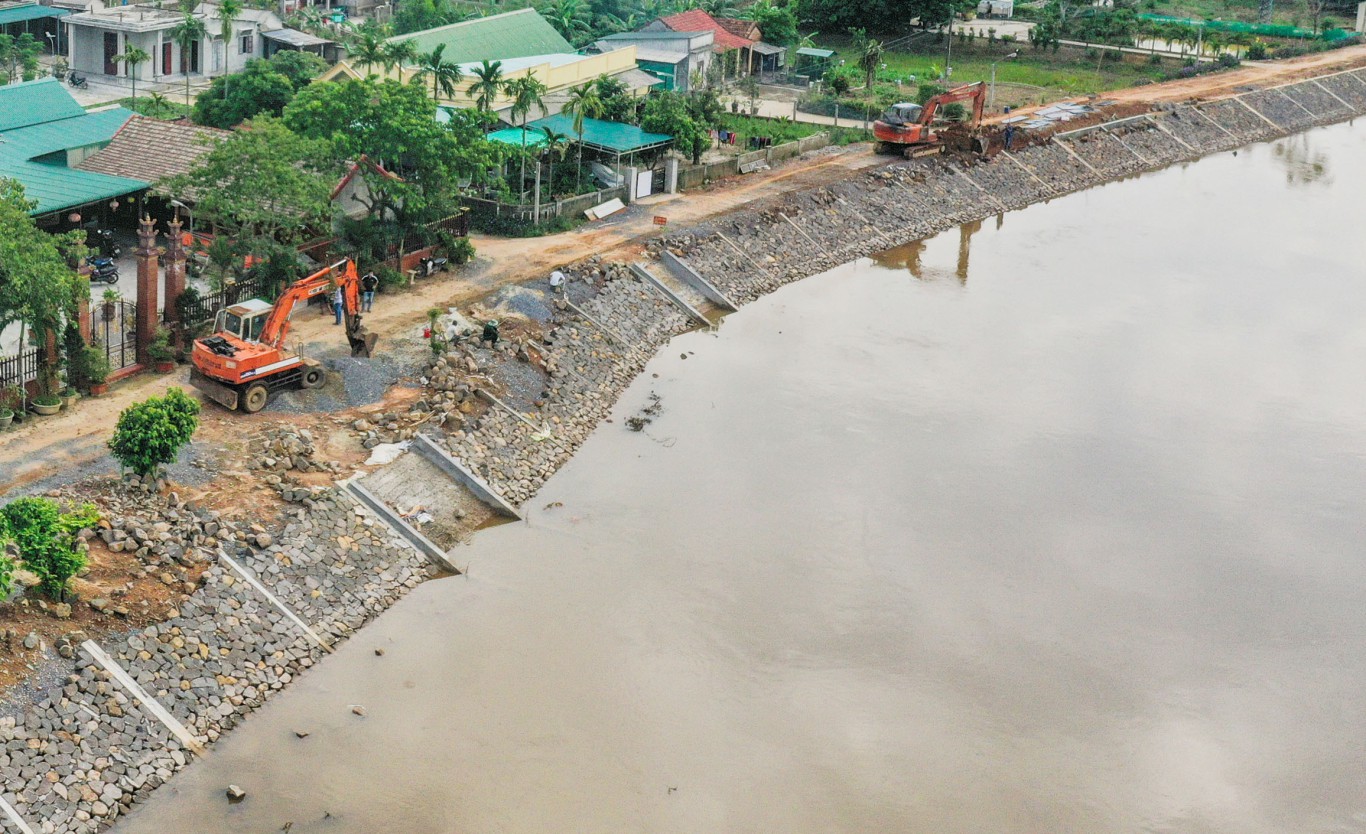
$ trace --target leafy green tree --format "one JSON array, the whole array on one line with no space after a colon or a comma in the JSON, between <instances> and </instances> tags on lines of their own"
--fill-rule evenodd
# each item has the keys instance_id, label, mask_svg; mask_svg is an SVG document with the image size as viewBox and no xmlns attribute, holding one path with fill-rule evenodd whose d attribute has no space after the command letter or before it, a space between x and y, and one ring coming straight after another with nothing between
<instances>
[{"instance_id":1,"label":"leafy green tree","mask_svg":"<svg viewBox=\"0 0 1366 834\"><path fill-rule=\"evenodd\" d=\"M235 75L230 90L228 75L215 78L208 89L200 93L195 102L192 117L196 123L223 129L231 128L261 114L278 116L295 95L296 88L289 78L274 69L271 61L255 59L248 62L243 71Z\"/></svg>"},{"instance_id":2,"label":"leafy green tree","mask_svg":"<svg viewBox=\"0 0 1366 834\"><path fill-rule=\"evenodd\" d=\"M427 77L432 80L432 101L439 101L442 93L447 100L454 98L456 86L465 78L459 64L444 59L446 43L437 45L431 52L418 56L418 71L413 80L421 84Z\"/></svg>"},{"instance_id":3,"label":"leafy green tree","mask_svg":"<svg viewBox=\"0 0 1366 834\"><path fill-rule=\"evenodd\" d=\"M191 439L198 426L199 402L178 388L170 388L163 397L151 397L124 410L120 415L113 435L108 444L112 454L122 467L131 470L139 476L153 476L162 467L175 461L180 451Z\"/></svg>"},{"instance_id":4,"label":"leafy green tree","mask_svg":"<svg viewBox=\"0 0 1366 834\"><path fill-rule=\"evenodd\" d=\"M37 78L42 65L39 58L43 51L41 43L29 32L24 32L19 35L15 42L16 61L19 69L20 78L24 81L31 81Z\"/></svg>"},{"instance_id":5,"label":"leafy green tree","mask_svg":"<svg viewBox=\"0 0 1366 834\"><path fill-rule=\"evenodd\" d=\"M64 599L69 591L69 582L87 563L86 551L77 534L80 530L94 525L100 516L93 505L85 504L64 512L54 499L25 497L10 502L0 512L4 530L0 532L0 538L8 537L13 540L26 567L40 578L40 590L57 600Z\"/></svg>"},{"instance_id":6,"label":"leafy green tree","mask_svg":"<svg viewBox=\"0 0 1366 834\"><path fill-rule=\"evenodd\" d=\"M272 244L287 246L300 242L312 228L327 228L331 217L330 192L341 174L330 144L298 135L273 118L262 116L249 122L249 128L217 141L212 150L200 157L191 171L158 184L161 190L172 195L196 194L196 214L213 223L227 239L233 241L238 255L259 254L272 248Z\"/></svg>"},{"instance_id":7,"label":"leafy green tree","mask_svg":"<svg viewBox=\"0 0 1366 834\"><path fill-rule=\"evenodd\" d=\"M568 150L569 144L569 138L564 134L558 132L549 127L543 126L539 128L545 137L544 150L549 161L549 179L553 194L555 167L555 163L557 159L562 162Z\"/></svg>"},{"instance_id":8,"label":"leafy green tree","mask_svg":"<svg viewBox=\"0 0 1366 834\"><path fill-rule=\"evenodd\" d=\"M296 50L282 50L277 52L268 59L269 66L275 72L287 78L296 92L309 84L330 66L328 62L320 56L313 53Z\"/></svg>"},{"instance_id":9,"label":"leafy green tree","mask_svg":"<svg viewBox=\"0 0 1366 834\"><path fill-rule=\"evenodd\" d=\"M465 13L455 9L449 0L402 0L394 17L393 26L396 34L405 34L438 27L461 21L466 18Z\"/></svg>"},{"instance_id":10,"label":"leafy green tree","mask_svg":"<svg viewBox=\"0 0 1366 834\"><path fill-rule=\"evenodd\" d=\"M583 135L584 122L586 118L600 118L603 112L603 104L597 93L597 89L591 81L571 88L568 99L563 108L564 112L573 118L574 140L578 146L579 167L576 182L581 187L584 148Z\"/></svg>"},{"instance_id":11,"label":"leafy green tree","mask_svg":"<svg viewBox=\"0 0 1366 834\"><path fill-rule=\"evenodd\" d=\"M25 198L23 187L16 181L0 177L0 330L16 322L21 324L20 343L26 343L31 332L40 344L46 341L47 334L59 334L65 322L74 320L77 301L89 297L89 283L77 274L71 266L84 252L84 231L77 231L59 235L48 234L37 227L29 214L36 205Z\"/></svg>"},{"instance_id":12,"label":"leafy green tree","mask_svg":"<svg viewBox=\"0 0 1366 834\"><path fill-rule=\"evenodd\" d=\"M207 35L207 28L201 18L196 15L192 8L183 11L181 19L169 33L171 38L179 47L185 71L185 107L191 107L190 92L190 77L188 60L183 56L188 56L193 48L194 44L202 42Z\"/></svg>"},{"instance_id":13,"label":"leafy green tree","mask_svg":"<svg viewBox=\"0 0 1366 834\"><path fill-rule=\"evenodd\" d=\"M791 45L799 39L797 16L790 4L778 5L769 0L759 0L747 10L746 17L757 25L765 42L783 46Z\"/></svg>"},{"instance_id":14,"label":"leafy green tree","mask_svg":"<svg viewBox=\"0 0 1366 834\"><path fill-rule=\"evenodd\" d=\"M865 80L865 90L872 90L876 73L882 62L883 51L883 45L878 41L869 37L863 28L855 28L850 31L859 67L863 71Z\"/></svg>"},{"instance_id":15,"label":"leafy green tree","mask_svg":"<svg viewBox=\"0 0 1366 834\"><path fill-rule=\"evenodd\" d=\"M401 69L406 64L410 65L419 59L417 48L413 40L390 40L386 42L380 54L380 64L390 71L399 70L401 79Z\"/></svg>"},{"instance_id":16,"label":"leafy green tree","mask_svg":"<svg viewBox=\"0 0 1366 834\"><path fill-rule=\"evenodd\" d=\"M637 100L631 96L626 85L618 79L605 75L600 75L594 82L595 91L602 105L602 118L606 120L634 124L637 120Z\"/></svg>"},{"instance_id":17,"label":"leafy green tree","mask_svg":"<svg viewBox=\"0 0 1366 834\"><path fill-rule=\"evenodd\" d=\"M131 86L131 96L133 104L136 105L136 81L137 67L149 61L151 57L146 51L136 47L129 47L121 54L114 56L113 62L126 64Z\"/></svg>"},{"instance_id":18,"label":"leafy green tree","mask_svg":"<svg viewBox=\"0 0 1366 834\"><path fill-rule=\"evenodd\" d=\"M674 137L676 149L690 156L695 164L700 162L701 155L707 147L709 136L706 127L698 123L690 112L685 98L677 92L668 91L653 94L648 98L642 112L641 127L650 132L667 134Z\"/></svg>"}]
</instances>

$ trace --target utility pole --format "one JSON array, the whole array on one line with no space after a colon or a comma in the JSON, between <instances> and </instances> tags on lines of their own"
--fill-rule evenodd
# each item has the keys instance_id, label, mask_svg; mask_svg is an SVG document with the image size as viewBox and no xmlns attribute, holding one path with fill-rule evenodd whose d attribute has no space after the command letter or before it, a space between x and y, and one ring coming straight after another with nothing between
<instances>
[{"instance_id":1,"label":"utility pole","mask_svg":"<svg viewBox=\"0 0 1366 834\"><path fill-rule=\"evenodd\" d=\"M952 7L950 4L948 21L946 27L946 60L944 72L944 82L946 87L948 86L951 70L950 71L952 36L953 38L952 26L954 15Z\"/></svg>"}]
</instances>

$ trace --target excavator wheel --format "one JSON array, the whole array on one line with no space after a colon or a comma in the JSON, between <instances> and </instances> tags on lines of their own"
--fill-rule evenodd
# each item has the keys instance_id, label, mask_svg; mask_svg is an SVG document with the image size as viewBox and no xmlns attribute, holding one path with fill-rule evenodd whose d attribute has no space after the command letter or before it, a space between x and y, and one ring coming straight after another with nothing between
<instances>
[{"instance_id":1,"label":"excavator wheel","mask_svg":"<svg viewBox=\"0 0 1366 834\"><path fill-rule=\"evenodd\" d=\"M268 389L263 383L255 383L246 389L239 406L244 412L254 414L263 409L268 400Z\"/></svg>"},{"instance_id":2,"label":"excavator wheel","mask_svg":"<svg viewBox=\"0 0 1366 834\"><path fill-rule=\"evenodd\" d=\"M300 384L303 389L313 389L321 387L325 380L325 373L322 367L316 366L305 367L300 378Z\"/></svg>"}]
</instances>

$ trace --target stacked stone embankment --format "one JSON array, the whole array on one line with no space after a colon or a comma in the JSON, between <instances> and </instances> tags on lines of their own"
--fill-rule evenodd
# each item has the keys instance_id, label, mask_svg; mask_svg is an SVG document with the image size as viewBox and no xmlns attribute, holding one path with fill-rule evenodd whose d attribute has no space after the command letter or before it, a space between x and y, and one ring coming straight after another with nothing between
<instances>
[{"instance_id":1,"label":"stacked stone embankment","mask_svg":"<svg viewBox=\"0 0 1366 834\"><path fill-rule=\"evenodd\" d=\"M282 603L328 643L342 640L429 575L426 560L336 489L291 484L283 475L330 469L302 432L266 438L270 476L289 505L287 527L277 536L157 497L140 484L101 535L111 547L128 548L188 595L172 618L105 642L104 651L196 736L210 743L320 658L324 651L283 612L218 557L220 548L257 577ZM784 195L659 240L737 303L748 302L795 280L947 228L1135 173L1366 112L1366 72L1357 70L1205 104L1180 106L1003 153L980 165L937 159L890 165L832 185ZM418 430L431 434L508 500L524 504L592 432L661 344L692 326L680 311L626 268L594 259L565 268L571 282L541 331L493 352L466 347L433 363L429 395L402 413L378 415L354 427L366 447L409 438ZM68 642L64 654L74 654L69 676L37 703L0 722L0 793L35 830L51 834L95 832L188 763L192 756L158 720L145 713L86 651ZM475 396L479 389L506 396L517 415Z\"/></svg>"},{"instance_id":2,"label":"stacked stone embankment","mask_svg":"<svg viewBox=\"0 0 1366 834\"><path fill-rule=\"evenodd\" d=\"M860 256L932 235L949 227L1144 171L1366 113L1366 70L1359 69L1203 104L1172 105L1153 113L1058 135L1049 141L995 155L990 161L970 164L938 157L893 165L841 183L781 197L743 213L735 213L663 239L658 242L736 300L745 302L788 283Z\"/></svg>"}]
</instances>

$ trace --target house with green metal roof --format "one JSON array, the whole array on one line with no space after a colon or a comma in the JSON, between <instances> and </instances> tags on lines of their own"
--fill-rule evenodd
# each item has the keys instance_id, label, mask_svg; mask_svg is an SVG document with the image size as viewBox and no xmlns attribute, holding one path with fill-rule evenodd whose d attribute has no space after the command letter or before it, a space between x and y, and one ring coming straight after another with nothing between
<instances>
[{"instance_id":1,"label":"house with green metal roof","mask_svg":"<svg viewBox=\"0 0 1366 834\"><path fill-rule=\"evenodd\" d=\"M411 41L419 53L429 53L439 45L445 44L444 59L456 63L480 62L556 54L573 54L577 51L555 28L531 7L469 20L435 28L392 37L388 41Z\"/></svg>"},{"instance_id":2,"label":"house with green metal roof","mask_svg":"<svg viewBox=\"0 0 1366 834\"><path fill-rule=\"evenodd\" d=\"M36 81L0 86L0 177L16 180L24 187L26 196L37 204L32 214L40 216L120 197L145 190L149 184L140 180L74 169L76 165L105 146L133 114L122 107L86 112L55 78L46 78Z\"/></svg>"}]
</instances>

